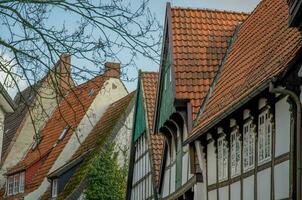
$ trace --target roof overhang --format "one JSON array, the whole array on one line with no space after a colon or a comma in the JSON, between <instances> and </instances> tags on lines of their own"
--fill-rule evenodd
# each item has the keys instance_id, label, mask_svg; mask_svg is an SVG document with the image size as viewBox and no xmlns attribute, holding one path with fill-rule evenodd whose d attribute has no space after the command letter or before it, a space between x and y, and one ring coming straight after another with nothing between
<instances>
[{"instance_id":1,"label":"roof overhang","mask_svg":"<svg viewBox=\"0 0 302 200\"><path fill-rule=\"evenodd\" d=\"M247 103L250 100L262 92L269 87L270 82L272 82L275 77L271 78L273 79L269 79L262 84L251 93L240 100L227 109L226 111L217 116L214 120L210 121L207 125L198 130L197 130L194 132L185 140L183 145L186 145L193 142L197 139L202 135L207 132L217 124L243 105Z\"/></svg>"},{"instance_id":2,"label":"roof overhang","mask_svg":"<svg viewBox=\"0 0 302 200\"><path fill-rule=\"evenodd\" d=\"M15 111L16 106L14 102L6 90L3 86L4 85L0 84L0 105L6 113L10 113Z\"/></svg>"}]
</instances>

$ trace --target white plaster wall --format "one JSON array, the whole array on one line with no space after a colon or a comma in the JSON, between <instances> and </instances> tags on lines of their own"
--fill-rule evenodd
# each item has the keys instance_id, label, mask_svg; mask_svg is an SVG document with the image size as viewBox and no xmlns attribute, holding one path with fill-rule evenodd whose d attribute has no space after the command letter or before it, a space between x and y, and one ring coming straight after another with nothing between
<instances>
[{"instance_id":1,"label":"white plaster wall","mask_svg":"<svg viewBox=\"0 0 302 200\"><path fill-rule=\"evenodd\" d=\"M276 130L275 128L276 138L276 146L275 155L276 157L281 155L290 151L290 113L289 109L290 107L288 103L287 102L287 98L282 99L276 103L275 108L275 124Z\"/></svg>"},{"instance_id":2,"label":"white plaster wall","mask_svg":"<svg viewBox=\"0 0 302 200\"><path fill-rule=\"evenodd\" d=\"M246 178L244 178L243 183L243 199L246 200L254 200L254 175Z\"/></svg>"},{"instance_id":3,"label":"white plaster wall","mask_svg":"<svg viewBox=\"0 0 302 200\"><path fill-rule=\"evenodd\" d=\"M115 142L115 152L119 153L118 154L118 158L117 156L119 166L122 167L128 162L130 152L131 136L133 123L133 119L134 107L133 107L127 117L123 125L119 131L118 132L114 140Z\"/></svg>"},{"instance_id":4,"label":"white plaster wall","mask_svg":"<svg viewBox=\"0 0 302 200\"><path fill-rule=\"evenodd\" d=\"M170 169L166 170L164 172L164 179L163 186L162 197L167 197L165 196L169 195L170 181L169 182L170 178ZM171 156L167 155L166 166L167 166L169 162L170 164L170 159L169 157Z\"/></svg>"},{"instance_id":5,"label":"white plaster wall","mask_svg":"<svg viewBox=\"0 0 302 200\"><path fill-rule=\"evenodd\" d=\"M269 169L261 170L263 171L257 173L257 200L267 200L271 198L270 196L271 190L271 168L267 168Z\"/></svg>"},{"instance_id":6,"label":"white plaster wall","mask_svg":"<svg viewBox=\"0 0 302 200\"><path fill-rule=\"evenodd\" d=\"M229 186L224 186L226 187L219 188L218 193L219 191L219 200L228 200L229 198L229 194L228 196L229 192L228 194L229 188Z\"/></svg>"},{"instance_id":7,"label":"white plaster wall","mask_svg":"<svg viewBox=\"0 0 302 200\"><path fill-rule=\"evenodd\" d=\"M170 183L170 193L173 193L175 191L175 187L176 181L175 183L176 179L176 164L174 163L171 168L171 172Z\"/></svg>"},{"instance_id":8,"label":"white plaster wall","mask_svg":"<svg viewBox=\"0 0 302 200\"><path fill-rule=\"evenodd\" d=\"M208 193L208 200L217 200L217 190L216 189L211 191Z\"/></svg>"},{"instance_id":9,"label":"white plaster wall","mask_svg":"<svg viewBox=\"0 0 302 200\"><path fill-rule=\"evenodd\" d=\"M289 197L289 161L285 161L275 166L274 173L275 178L274 180L275 190L274 188L275 194L275 199L285 199Z\"/></svg>"},{"instance_id":10,"label":"white plaster wall","mask_svg":"<svg viewBox=\"0 0 302 200\"><path fill-rule=\"evenodd\" d=\"M12 167L18 163L22 159L29 149L33 142L33 138L35 134L35 130L29 113L26 114L24 123L20 130L18 130L11 144L11 148L6 158L3 162L0 172L0 188L5 184L5 179L4 175L7 171L7 169ZM39 92L41 96L37 96L35 101L34 106L31 110L31 114L34 120L34 125L35 123L36 130L41 130L44 126L52 112L53 112L57 105L57 100L56 100L54 91L44 83L40 90L43 92Z\"/></svg>"},{"instance_id":11,"label":"white plaster wall","mask_svg":"<svg viewBox=\"0 0 302 200\"><path fill-rule=\"evenodd\" d=\"M197 182L194 186L193 188L194 190L194 200L206 200L205 195L206 197L206 192L207 191L203 190L203 185L205 184Z\"/></svg>"},{"instance_id":12,"label":"white plaster wall","mask_svg":"<svg viewBox=\"0 0 302 200\"><path fill-rule=\"evenodd\" d=\"M182 158L182 185L186 183L188 179L188 174L190 173L189 166L189 152L185 152L185 153Z\"/></svg>"},{"instance_id":13,"label":"white plaster wall","mask_svg":"<svg viewBox=\"0 0 302 200\"><path fill-rule=\"evenodd\" d=\"M207 158L208 165L207 169L208 181L208 185L210 185L216 183L217 179L217 173L216 156L214 142L212 142L207 145L207 153L208 151Z\"/></svg>"},{"instance_id":14,"label":"white plaster wall","mask_svg":"<svg viewBox=\"0 0 302 200\"><path fill-rule=\"evenodd\" d=\"M81 121L75 133L71 137L61 153L51 168L49 173L51 173L63 165L69 160L70 160L72 156L80 146L78 139L78 137L81 143L82 143L88 135L96 123L104 113L110 104L127 95L128 94L122 83L119 79L113 78L108 79L103 85L103 87L92 103L89 109L86 114ZM46 177L45 177L39 188L29 194L24 198L29 200L33 199L37 199L41 197L46 190L50 184ZM77 132L78 136L75 134Z\"/></svg>"},{"instance_id":15,"label":"white plaster wall","mask_svg":"<svg viewBox=\"0 0 302 200\"><path fill-rule=\"evenodd\" d=\"M238 181L236 182L232 184L231 184L230 188L231 186L230 191L231 189L231 193L230 197L231 195L231 200L239 200L242 198L240 197L241 193L240 182Z\"/></svg>"}]
</instances>

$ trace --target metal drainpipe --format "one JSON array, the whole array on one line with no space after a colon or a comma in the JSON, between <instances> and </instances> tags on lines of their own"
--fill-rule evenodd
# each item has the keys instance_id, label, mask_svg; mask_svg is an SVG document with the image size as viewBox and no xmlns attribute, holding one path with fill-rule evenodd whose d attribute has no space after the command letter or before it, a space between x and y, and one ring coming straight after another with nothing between
<instances>
[{"instance_id":1,"label":"metal drainpipe","mask_svg":"<svg viewBox=\"0 0 302 200\"><path fill-rule=\"evenodd\" d=\"M296 153L297 157L296 172L296 198L297 200L301 200L301 145L300 147L301 141L301 137L300 133L301 129L301 105L299 97L293 92L289 90L280 88L275 88L272 82L270 82L269 89L270 92L273 93L278 93L282 94L289 95L295 103L296 105L297 112L296 123Z\"/></svg>"}]
</instances>

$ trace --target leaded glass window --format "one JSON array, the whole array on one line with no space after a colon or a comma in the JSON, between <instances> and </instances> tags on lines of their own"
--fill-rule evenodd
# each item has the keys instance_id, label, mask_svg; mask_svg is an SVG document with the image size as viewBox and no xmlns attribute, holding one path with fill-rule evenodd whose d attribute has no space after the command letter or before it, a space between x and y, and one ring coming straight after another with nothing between
<instances>
[{"instance_id":1,"label":"leaded glass window","mask_svg":"<svg viewBox=\"0 0 302 200\"><path fill-rule=\"evenodd\" d=\"M258 118L258 161L260 164L268 161L271 159L272 133L272 128L271 117L268 109L267 109L261 113Z\"/></svg>"},{"instance_id":2,"label":"leaded glass window","mask_svg":"<svg viewBox=\"0 0 302 200\"><path fill-rule=\"evenodd\" d=\"M255 134L253 130L254 125L252 124L252 120L250 120L244 124L243 129L243 167L244 171L247 171L253 168L254 167L255 159Z\"/></svg>"},{"instance_id":3,"label":"leaded glass window","mask_svg":"<svg viewBox=\"0 0 302 200\"><path fill-rule=\"evenodd\" d=\"M227 142L224 135L218 139L218 177L219 181L223 181L227 179L228 177L228 151Z\"/></svg>"},{"instance_id":4,"label":"leaded glass window","mask_svg":"<svg viewBox=\"0 0 302 200\"><path fill-rule=\"evenodd\" d=\"M231 176L233 177L240 174L241 166L241 149L240 134L237 128L231 132Z\"/></svg>"}]
</instances>

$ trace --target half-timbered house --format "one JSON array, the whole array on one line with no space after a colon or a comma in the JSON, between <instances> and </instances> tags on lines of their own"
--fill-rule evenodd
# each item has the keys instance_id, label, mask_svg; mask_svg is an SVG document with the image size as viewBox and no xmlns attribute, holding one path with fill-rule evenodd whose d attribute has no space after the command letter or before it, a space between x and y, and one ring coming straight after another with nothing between
<instances>
[{"instance_id":1,"label":"half-timbered house","mask_svg":"<svg viewBox=\"0 0 302 200\"><path fill-rule=\"evenodd\" d=\"M204 194L203 199L214 200L238 200L301 199L301 97L301 57L302 37L297 28L290 27L288 22L291 17L287 2L283 0L263 0L243 23L234 34L229 53L219 67L217 75L214 79L195 121L192 133L184 144L190 144L195 146L196 162L203 173L203 188Z\"/></svg>"},{"instance_id":2,"label":"half-timbered house","mask_svg":"<svg viewBox=\"0 0 302 200\"><path fill-rule=\"evenodd\" d=\"M159 175L163 149L163 138L161 134L156 134L153 130L153 118L158 77L158 72L140 72L139 75L138 86L135 109L134 122L133 129L131 150L127 189L127 200L145 200L158 199L158 189Z\"/></svg>"},{"instance_id":3,"label":"half-timbered house","mask_svg":"<svg viewBox=\"0 0 302 200\"><path fill-rule=\"evenodd\" d=\"M235 12L201 9L179 8L173 8L167 3L164 35L159 79L157 91L157 96L155 104L154 129L155 133L162 133L165 137L164 153L160 176L158 191L161 199L198 199L202 194L201 185L203 178L198 166L194 163L194 152L190 150L189 145L182 145L192 130L192 123L196 118L199 108L205 97L211 83L218 69L217 67L223 59L236 28L239 23L245 20L248 14Z\"/></svg>"}]
</instances>

